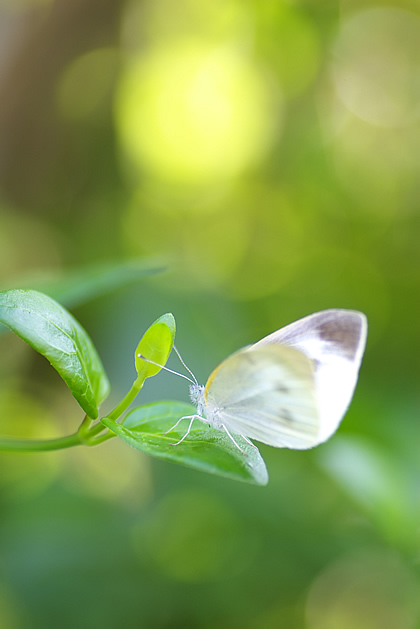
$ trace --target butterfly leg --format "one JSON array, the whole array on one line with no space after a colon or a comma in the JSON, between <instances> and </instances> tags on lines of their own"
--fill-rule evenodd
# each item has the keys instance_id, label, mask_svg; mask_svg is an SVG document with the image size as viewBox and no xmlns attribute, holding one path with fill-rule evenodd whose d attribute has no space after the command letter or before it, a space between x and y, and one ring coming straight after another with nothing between
<instances>
[{"instance_id":1,"label":"butterfly leg","mask_svg":"<svg viewBox=\"0 0 420 629\"><path fill-rule=\"evenodd\" d=\"M225 425L222 424L222 427L225 431L228 436L234 444L239 450L240 452L246 456L248 456L247 454L238 444L228 430Z\"/></svg>"},{"instance_id":2,"label":"butterfly leg","mask_svg":"<svg viewBox=\"0 0 420 629\"><path fill-rule=\"evenodd\" d=\"M198 415L195 415L191 416L187 416L180 419L191 418L188 429L181 439L177 442L173 444L171 444L169 445L175 446L179 445L190 433L192 426L193 423L195 419L199 418L199 416Z\"/></svg>"},{"instance_id":3,"label":"butterfly leg","mask_svg":"<svg viewBox=\"0 0 420 629\"><path fill-rule=\"evenodd\" d=\"M243 435L241 435L244 440L250 445L253 447L258 450L257 446L254 445L256 444L254 444L248 439Z\"/></svg>"},{"instance_id":4,"label":"butterfly leg","mask_svg":"<svg viewBox=\"0 0 420 629\"><path fill-rule=\"evenodd\" d=\"M178 426L181 421L186 418L190 418L193 416L184 416L180 418L169 430L164 433L163 434L163 435L167 435L169 433Z\"/></svg>"}]
</instances>

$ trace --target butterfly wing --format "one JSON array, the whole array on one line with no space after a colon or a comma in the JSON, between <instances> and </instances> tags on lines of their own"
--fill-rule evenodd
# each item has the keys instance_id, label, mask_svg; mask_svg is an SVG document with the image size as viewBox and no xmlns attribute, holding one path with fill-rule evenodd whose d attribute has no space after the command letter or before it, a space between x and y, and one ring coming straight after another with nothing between
<instances>
[{"instance_id":1,"label":"butterfly wing","mask_svg":"<svg viewBox=\"0 0 420 629\"><path fill-rule=\"evenodd\" d=\"M319 422L312 362L300 351L286 346L271 344L251 351L247 348L230 356L217 367L211 375L206 385L204 396L207 417L212 425L219 428L225 426L231 431L276 447L285 447L303 449L312 447L318 441Z\"/></svg>"},{"instance_id":2,"label":"butterfly wing","mask_svg":"<svg viewBox=\"0 0 420 629\"><path fill-rule=\"evenodd\" d=\"M321 424L318 443L324 442L335 432L351 401L356 384L367 338L367 318L362 312L348 310L332 309L310 315L287 326L271 334L249 348L251 351L268 346L288 346L299 350L314 362L314 376Z\"/></svg>"}]
</instances>

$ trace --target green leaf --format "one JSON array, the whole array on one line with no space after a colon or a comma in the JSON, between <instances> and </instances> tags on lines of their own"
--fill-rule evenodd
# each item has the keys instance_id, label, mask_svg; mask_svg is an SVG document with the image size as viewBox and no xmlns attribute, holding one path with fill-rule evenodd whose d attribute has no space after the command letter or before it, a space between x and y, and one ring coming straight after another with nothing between
<instances>
[{"instance_id":1,"label":"green leaf","mask_svg":"<svg viewBox=\"0 0 420 629\"><path fill-rule=\"evenodd\" d=\"M84 411L93 419L98 418L98 406L106 397L109 391L109 383L100 359L91 340L83 328L69 312L48 296L33 290L9 290L0 292L0 321L40 353L45 356L61 376Z\"/></svg>"},{"instance_id":2,"label":"green leaf","mask_svg":"<svg viewBox=\"0 0 420 629\"><path fill-rule=\"evenodd\" d=\"M407 540L414 530L418 531L418 509L416 501L411 493L412 489L404 465L398 463L392 453L364 436L337 436L315 454L315 458L318 463L343 490L365 509L390 539L402 538L398 541Z\"/></svg>"},{"instance_id":3,"label":"green leaf","mask_svg":"<svg viewBox=\"0 0 420 629\"><path fill-rule=\"evenodd\" d=\"M268 481L268 475L265 463L258 450L247 443L242 437L235 435L235 439L247 455L241 453L224 431L220 431L209 427L198 420L194 422L190 435L180 444L176 446L172 445L181 439L187 430L189 419L182 420L176 429L164 435L182 416L195 414L196 409L189 404L173 401L155 403L136 408L127 415L122 425L108 418L102 418L101 422L119 437L133 447L153 456L211 473L242 481L264 486Z\"/></svg>"},{"instance_id":4,"label":"green leaf","mask_svg":"<svg viewBox=\"0 0 420 629\"><path fill-rule=\"evenodd\" d=\"M145 277L162 272L165 268L161 261L153 259L137 259L120 262L109 262L97 263L79 268L70 268L59 271L34 271L22 277L12 278L11 286L21 288L30 287L44 293L69 308L77 307L93 299L135 282Z\"/></svg>"},{"instance_id":5,"label":"green leaf","mask_svg":"<svg viewBox=\"0 0 420 629\"><path fill-rule=\"evenodd\" d=\"M165 365L172 350L174 342L176 329L175 320L171 312L163 315L159 318L146 330L135 351L135 364L139 379L142 383L147 378L156 375L162 368L147 362L140 357L143 356L148 359L159 365Z\"/></svg>"}]
</instances>

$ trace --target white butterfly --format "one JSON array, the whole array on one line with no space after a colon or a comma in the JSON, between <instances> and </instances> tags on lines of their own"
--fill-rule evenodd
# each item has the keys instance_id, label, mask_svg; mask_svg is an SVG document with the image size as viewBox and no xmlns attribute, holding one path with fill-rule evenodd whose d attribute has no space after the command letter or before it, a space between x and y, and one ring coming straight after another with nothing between
<instances>
[{"instance_id":1,"label":"white butterfly","mask_svg":"<svg viewBox=\"0 0 420 629\"><path fill-rule=\"evenodd\" d=\"M211 374L205 386L200 385L195 381L190 387L190 396L197 409L197 413L187 417L191 420L187 432L175 445L181 443L190 432L194 420L198 419L217 429L224 430L237 447L241 450L231 433L241 435L249 444L248 437L275 447L299 449L311 448L327 440L337 429L350 403L355 388L367 338L367 319L363 313L349 310L331 309L312 314L273 333L251 346L242 349L225 359Z\"/></svg>"}]
</instances>

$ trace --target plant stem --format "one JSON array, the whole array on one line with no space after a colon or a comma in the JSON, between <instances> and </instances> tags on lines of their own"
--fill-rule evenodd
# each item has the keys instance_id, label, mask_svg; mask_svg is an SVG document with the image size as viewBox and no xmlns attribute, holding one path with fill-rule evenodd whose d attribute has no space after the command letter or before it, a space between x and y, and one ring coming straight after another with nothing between
<instances>
[{"instance_id":1,"label":"plant stem","mask_svg":"<svg viewBox=\"0 0 420 629\"><path fill-rule=\"evenodd\" d=\"M135 398L141 389L145 381L140 381L136 380L133 384L129 391L126 395L121 401L107 416L111 419L116 420L127 408Z\"/></svg>"},{"instance_id":2,"label":"plant stem","mask_svg":"<svg viewBox=\"0 0 420 629\"><path fill-rule=\"evenodd\" d=\"M88 433L93 420L87 415L86 415L83 420L78 430L78 434L82 437Z\"/></svg>"},{"instance_id":3,"label":"plant stem","mask_svg":"<svg viewBox=\"0 0 420 629\"><path fill-rule=\"evenodd\" d=\"M0 439L0 451L5 452L9 451L12 452L26 452L49 451L67 448L83 444L77 433L71 435L54 439L42 440L16 439Z\"/></svg>"},{"instance_id":4,"label":"plant stem","mask_svg":"<svg viewBox=\"0 0 420 629\"><path fill-rule=\"evenodd\" d=\"M98 445L106 441L115 437L117 435L108 430L108 432L99 436L95 438L90 441L89 445L92 446Z\"/></svg>"},{"instance_id":5,"label":"plant stem","mask_svg":"<svg viewBox=\"0 0 420 629\"><path fill-rule=\"evenodd\" d=\"M83 421L77 433L60 438L44 440L16 439L12 438L8 439L0 439L0 452L36 452L57 450L80 445L94 446L116 436L109 431L102 435L99 434L103 431L108 429L99 422L92 426L92 419L86 416ZM117 419L127 408L135 398L144 384L144 380L137 379L133 384L130 390L123 399L108 416L112 419Z\"/></svg>"}]
</instances>

